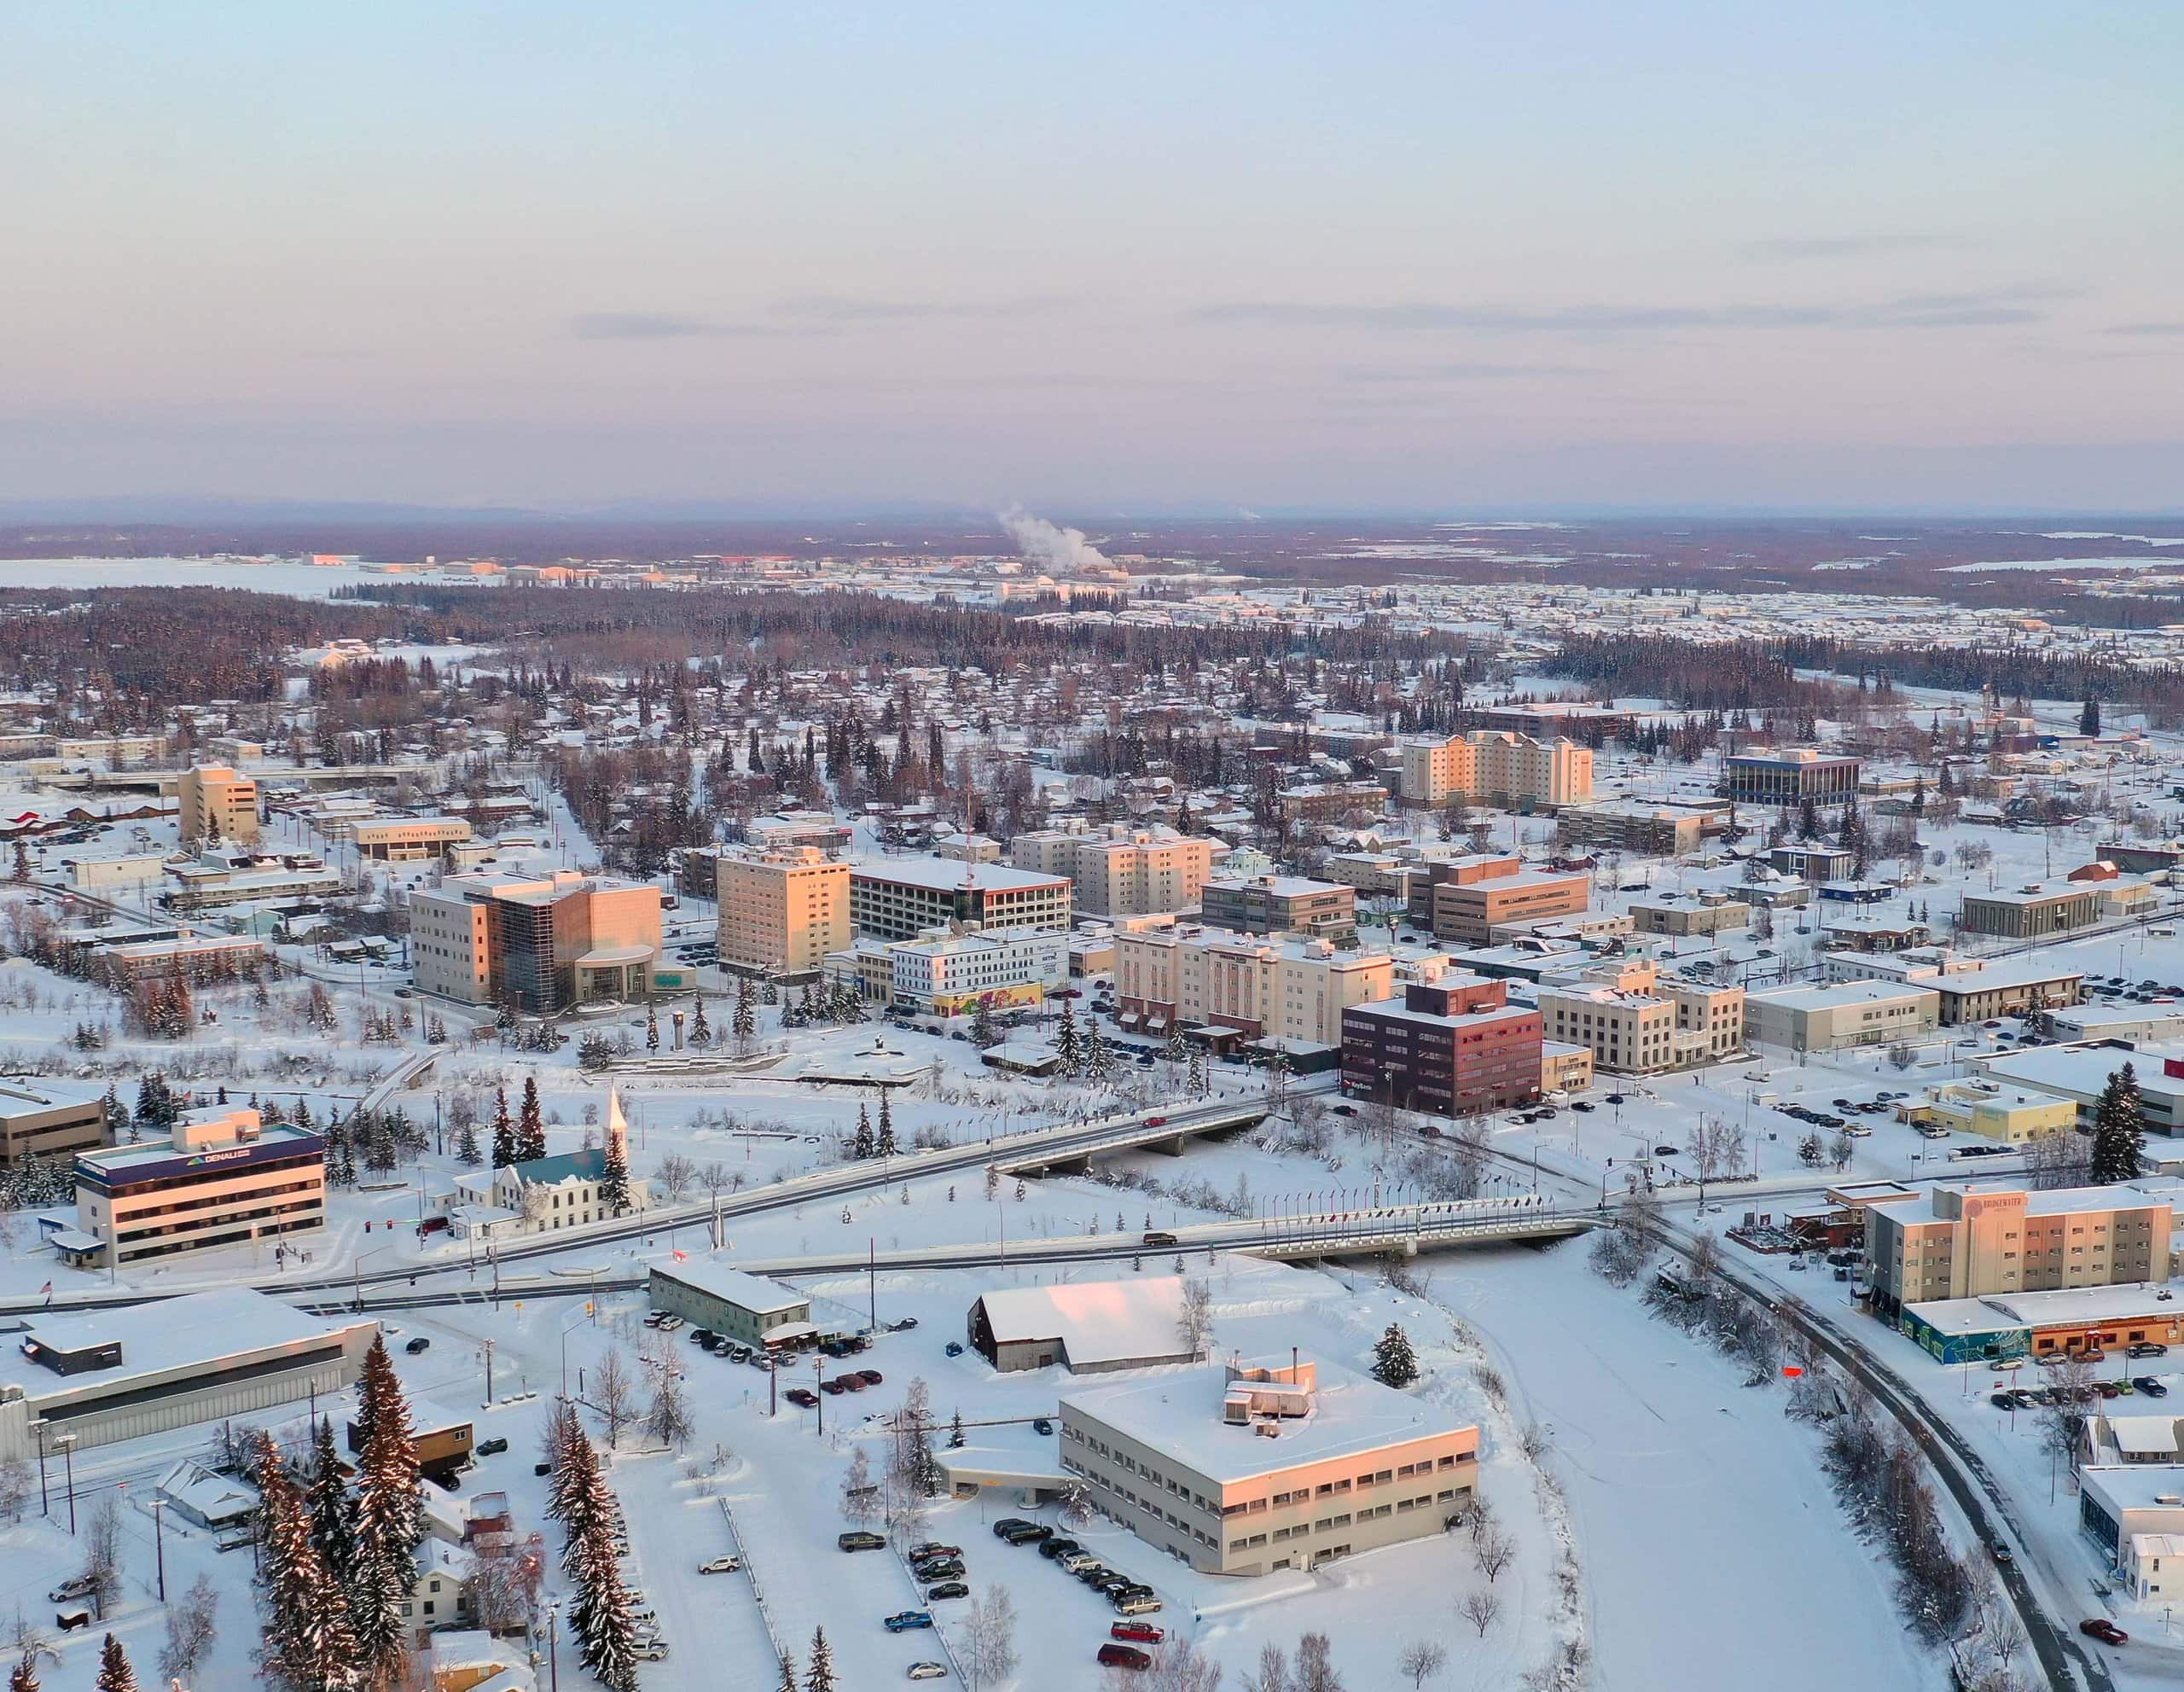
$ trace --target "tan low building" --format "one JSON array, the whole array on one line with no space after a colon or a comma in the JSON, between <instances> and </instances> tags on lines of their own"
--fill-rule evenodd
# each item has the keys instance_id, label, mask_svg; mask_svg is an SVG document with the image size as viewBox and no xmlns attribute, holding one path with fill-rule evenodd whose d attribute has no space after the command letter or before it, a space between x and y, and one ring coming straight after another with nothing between
<instances>
[{"instance_id":1,"label":"tan low building","mask_svg":"<svg viewBox=\"0 0 2184 1692\"><path fill-rule=\"evenodd\" d=\"M355 823L350 831L351 840L361 857L385 862L415 862L446 855L450 848L472 840L472 825L465 819L443 817L376 819Z\"/></svg>"},{"instance_id":2,"label":"tan low building","mask_svg":"<svg viewBox=\"0 0 2184 1692\"><path fill-rule=\"evenodd\" d=\"M1060 1463L1088 1484L1092 1508L1200 1572L1250 1577L1285 1569L1310 1569L1356 1553L1414 1539L1438 1538L1450 1518L1462 1513L1476 1487L1479 1431L1427 1399L1414 1398L1327 1363L1285 1358L1258 1367L1234 1363L1162 1369L1136 1380L1068 1392L1060 1401Z\"/></svg>"},{"instance_id":3,"label":"tan low building","mask_svg":"<svg viewBox=\"0 0 2184 1692\"><path fill-rule=\"evenodd\" d=\"M1991 1080L1951 1081L1929 1088L1923 1100L1898 1105L1899 1117L1915 1125L1980 1137L2008 1144L2018 1144L2075 1128L2078 1106L2072 1099L2003 1084Z\"/></svg>"},{"instance_id":4,"label":"tan low building","mask_svg":"<svg viewBox=\"0 0 2184 1692\"><path fill-rule=\"evenodd\" d=\"M1777 988L1747 994L1745 1003L1746 1042L1754 1044L1780 1047L1793 1051L1821 1051L1895 1043L1933 1032L1939 1026L1941 995L1934 989L1897 981L1860 980L1821 986Z\"/></svg>"},{"instance_id":5,"label":"tan low building","mask_svg":"<svg viewBox=\"0 0 2184 1692\"><path fill-rule=\"evenodd\" d=\"M1714 985L1661 974L1655 962L1638 957L1597 964L1567 980L1542 981L1536 997L1547 1039L1584 1046L1600 1068L1625 1073L1653 1074L1719 1061L1742 1049L1745 990L1733 985Z\"/></svg>"},{"instance_id":6,"label":"tan low building","mask_svg":"<svg viewBox=\"0 0 2184 1692\"><path fill-rule=\"evenodd\" d=\"M2065 881L2031 883L2013 890L1966 893L1958 923L1964 933L2020 939L2036 938L2086 927L2100 919L2102 891L2098 885Z\"/></svg>"},{"instance_id":7,"label":"tan low building","mask_svg":"<svg viewBox=\"0 0 2184 1692\"><path fill-rule=\"evenodd\" d=\"M1629 908L1636 933L1679 937L1711 934L1742 930L1749 926L1751 909L1745 903L1717 895L1634 902Z\"/></svg>"}]
</instances>

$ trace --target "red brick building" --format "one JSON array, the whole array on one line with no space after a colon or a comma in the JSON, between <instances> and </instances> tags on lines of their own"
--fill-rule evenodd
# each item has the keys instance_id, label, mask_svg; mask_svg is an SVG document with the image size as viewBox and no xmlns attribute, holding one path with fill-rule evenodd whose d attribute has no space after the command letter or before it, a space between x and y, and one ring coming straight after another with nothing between
<instances>
[{"instance_id":1,"label":"red brick building","mask_svg":"<svg viewBox=\"0 0 2184 1692\"><path fill-rule=\"evenodd\" d=\"M1450 1117L1466 1116L1533 1101L1539 1092L1542 1042L1542 1020L1536 1009L1507 1003L1507 982L1465 974L1450 976L1432 986L1409 986L1403 997L1346 1009L1343 1015L1342 1088L1351 1097L1385 1100L1402 1108Z\"/></svg>"}]
</instances>

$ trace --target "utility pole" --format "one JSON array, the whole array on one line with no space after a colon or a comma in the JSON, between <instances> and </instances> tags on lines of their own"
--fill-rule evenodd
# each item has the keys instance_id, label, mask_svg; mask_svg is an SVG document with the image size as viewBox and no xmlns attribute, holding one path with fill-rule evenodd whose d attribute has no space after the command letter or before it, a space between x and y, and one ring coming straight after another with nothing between
<instances>
[{"instance_id":1,"label":"utility pole","mask_svg":"<svg viewBox=\"0 0 2184 1692\"><path fill-rule=\"evenodd\" d=\"M876 1316L876 1236L870 1236L868 1240L868 1323L870 1330L877 1332L878 1325Z\"/></svg>"},{"instance_id":2,"label":"utility pole","mask_svg":"<svg viewBox=\"0 0 2184 1692\"><path fill-rule=\"evenodd\" d=\"M494 1400L493 1381L493 1356L495 1341L491 1338L485 1340L485 1405L490 1406Z\"/></svg>"},{"instance_id":3,"label":"utility pole","mask_svg":"<svg viewBox=\"0 0 2184 1692\"><path fill-rule=\"evenodd\" d=\"M158 1596L160 1602L165 1603L166 1600L164 1571L163 1528L163 1500L156 1496L151 1500L155 1527L155 1555L157 1561L158 1581Z\"/></svg>"}]
</instances>

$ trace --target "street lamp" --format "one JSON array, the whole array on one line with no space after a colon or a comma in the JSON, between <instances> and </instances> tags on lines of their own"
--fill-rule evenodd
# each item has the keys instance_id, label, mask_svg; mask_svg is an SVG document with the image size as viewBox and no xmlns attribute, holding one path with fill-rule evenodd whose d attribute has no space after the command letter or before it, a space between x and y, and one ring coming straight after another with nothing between
<instances>
[{"instance_id":1,"label":"street lamp","mask_svg":"<svg viewBox=\"0 0 2184 1692\"><path fill-rule=\"evenodd\" d=\"M572 1321L561 1325L560 1332L560 1342L561 1381L561 1395L565 1400L567 1397L567 1374L566 1340L567 1334L593 1316L594 1305L588 1300L584 1309Z\"/></svg>"},{"instance_id":2,"label":"street lamp","mask_svg":"<svg viewBox=\"0 0 2184 1692\"><path fill-rule=\"evenodd\" d=\"M361 1313L361 1264L370 1257L392 1250L394 1247L391 1244L370 1248L352 1259L352 1299L356 1311Z\"/></svg>"},{"instance_id":3,"label":"street lamp","mask_svg":"<svg viewBox=\"0 0 2184 1692\"><path fill-rule=\"evenodd\" d=\"M73 1450L78 1437L73 1433L63 1433L55 1437L55 1443L62 1451L66 1467L67 1499L69 1509L69 1530L73 1537L77 1533L77 1523L73 1479Z\"/></svg>"}]
</instances>

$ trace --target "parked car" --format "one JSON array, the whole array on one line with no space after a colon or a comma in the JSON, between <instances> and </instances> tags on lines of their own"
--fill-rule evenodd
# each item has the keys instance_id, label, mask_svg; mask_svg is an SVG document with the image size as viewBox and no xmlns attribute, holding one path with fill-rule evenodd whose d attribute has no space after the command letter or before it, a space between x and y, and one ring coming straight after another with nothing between
<instances>
[{"instance_id":1,"label":"parked car","mask_svg":"<svg viewBox=\"0 0 2184 1692\"><path fill-rule=\"evenodd\" d=\"M884 1550L887 1542L883 1536L867 1531L852 1531L838 1535L838 1548L845 1552Z\"/></svg>"},{"instance_id":2,"label":"parked car","mask_svg":"<svg viewBox=\"0 0 2184 1692\"><path fill-rule=\"evenodd\" d=\"M908 1554L913 1561L939 1556L960 1557L962 1554L961 1547L938 1542L923 1542L910 1548Z\"/></svg>"},{"instance_id":3,"label":"parked car","mask_svg":"<svg viewBox=\"0 0 2184 1692\"><path fill-rule=\"evenodd\" d=\"M992 1526L992 1532L996 1537L1005 1538L1014 1530L1035 1526L1025 1519L1011 1516L998 1520Z\"/></svg>"},{"instance_id":4,"label":"parked car","mask_svg":"<svg viewBox=\"0 0 2184 1692\"><path fill-rule=\"evenodd\" d=\"M1165 1629L1156 1625L1134 1621L1118 1621L1111 1625L1110 1633L1113 1639L1143 1643L1159 1644L1165 1640Z\"/></svg>"},{"instance_id":5,"label":"parked car","mask_svg":"<svg viewBox=\"0 0 2184 1692\"><path fill-rule=\"evenodd\" d=\"M2167 1397L2169 1390L2165 1385L2154 1376L2132 1377L2132 1383L2138 1393L2144 1395L2157 1398Z\"/></svg>"},{"instance_id":6,"label":"parked car","mask_svg":"<svg viewBox=\"0 0 2184 1692\"><path fill-rule=\"evenodd\" d=\"M876 1369L866 1369L855 1372L856 1378L867 1387L880 1386L883 1381L883 1375Z\"/></svg>"},{"instance_id":7,"label":"parked car","mask_svg":"<svg viewBox=\"0 0 2184 1692\"><path fill-rule=\"evenodd\" d=\"M1054 1560L1083 1549L1079 1542L1071 1538L1057 1536L1043 1541L1039 1547L1039 1553L1042 1557L1050 1560Z\"/></svg>"},{"instance_id":8,"label":"parked car","mask_svg":"<svg viewBox=\"0 0 2184 1692\"><path fill-rule=\"evenodd\" d=\"M2134 1342L2127 1347L2126 1355L2133 1358L2140 1358L2162 1356L2166 1354L2168 1348L2165 1344L2152 1341Z\"/></svg>"},{"instance_id":9,"label":"parked car","mask_svg":"<svg viewBox=\"0 0 2184 1692\"><path fill-rule=\"evenodd\" d=\"M815 1407L819 1402L818 1396L810 1390L801 1387L792 1387L784 1393L784 1397L791 1403L804 1408Z\"/></svg>"},{"instance_id":10,"label":"parked car","mask_svg":"<svg viewBox=\"0 0 2184 1692\"><path fill-rule=\"evenodd\" d=\"M96 1583L87 1577L79 1575L65 1579L48 1594L49 1602L60 1604L83 1598L96 1590Z\"/></svg>"},{"instance_id":11,"label":"parked car","mask_svg":"<svg viewBox=\"0 0 2184 1692\"><path fill-rule=\"evenodd\" d=\"M2081 1621L2080 1632L2113 1646L2120 1646L2128 1643L2129 1634L2105 1618L2094 1618Z\"/></svg>"},{"instance_id":12,"label":"parked car","mask_svg":"<svg viewBox=\"0 0 2184 1692\"><path fill-rule=\"evenodd\" d=\"M487 1457L505 1453L508 1449L508 1441L504 1438L497 1436L479 1443L474 1449L474 1456Z\"/></svg>"},{"instance_id":13,"label":"parked car","mask_svg":"<svg viewBox=\"0 0 2184 1692\"><path fill-rule=\"evenodd\" d=\"M932 1629L934 1621L929 1612L920 1610L906 1610L885 1618L883 1623L887 1631L897 1633L922 1629Z\"/></svg>"},{"instance_id":14,"label":"parked car","mask_svg":"<svg viewBox=\"0 0 2184 1692\"><path fill-rule=\"evenodd\" d=\"M1066 1572L1073 1574L1096 1563L1098 1560L1089 1553L1080 1550L1065 1555L1056 1560L1058 1566Z\"/></svg>"},{"instance_id":15,"label":"parked car","mask_svg":"<svg viewBox=\"0 0 2184 1692\"><path fill-rule=\"evenodd\" d=\"M739 1557L730 1555L723 1555L700 1564L697 1571L702 1574L726 1573L740 1572L743 1567Z\"/></svg>"},{"instance_id":16,"label":"parked car","mask_svg":"<svg viewBox=\"0 0 2184 1692\"><path fill-rule=\"evenodd\" d=\"M1033 1522L1020 1522L1008 1532L1002 1535L1010 1544L1018 1545L1041 1542L1052 1536L1054 1530L1045 1525Z\"/></svg>"},{"instance_id":17,"label":"parked car","mask_svg":"<svg viewBox=\"0 0 2184 1692\"><path fill-rule=\"evenodd\" d=\"M1031 1425L1035 1433L1043 1436L1051 1436L1054 1431L1050 1420L1044 1417L1034 1418Z\"/></svg>"},{"instance_id":18,"label":"parked car","mask_svg":"<svg viewBox=\"0 0 2184 1692\"><path fill-rule=\"evenodd\" d=\"M965 1348L961 1342L950 1340L944 1346L944 1355L952 1358L962 1355Z\"/></svg>"},{"instance_id":19,"label":"parked car","mask_svg":"<svg viewBox=\"0 0 2184 1692\"><path fill-rule=\"evenodd\" d=\"M1142 1670L1150 1667L1152 1660L1147 1652L1131 1645L1112 1642L1101 1645L1096 1660L1100 1666Z\"/></svg>"},{"instance_id":20,"label":"parked car","mask_svg":"<svg viewBox=\"0 0 2184 1692\"><path fill-rule=\"evenodd\" d=\"M929 1586L925 1594L927 1602L968 1598L970 1590L966 1583L959 1579L948 1579Z\"/></svg>"},{"instance_id":21,"label":"parked car","mask_svg":"<svg viewBox=\"0 0 2184 1692\"><path fill-rule=\"evenodd\" d=\"M915 1681L931 1680L946 1677L948 1671L943 1664L929 1660L922 1660L911 1664L907 1672L907 1678Z\"/></svg>"},{"instance_id":22,"label":"parked car","mask_svg":"<svg viewBox=\"0 0 2184 1692\"><path fill-rule=\"evenodd\" d=\"M2015 1407L2015 1401L2013 1395L2007 1393L1996 1392L1990 1394L1990 1403L1995 1408L2003 1410L2013 1410Z\"/></svg>"},{"instance_id":23,"label":"parked car","mask_svg":"<svg viewBox=\"0 0 2184 1692\"><path fill-rule=\"evenodd\" d=\"M688 1337L689 1342L703 1346L708 1345L717 1337L712 1330L701 1327L691 1330Z\"/></svg>"},{"instance_id":24,"label":"parked car","mask_svg":"<svg viewBox=\"0 0 2184 1692\"><path fill-rule=\"evenodd\" d=\"M915 1579L921 1582L951 1580L961 1578L967 1572L962 1561L952 1558L937 1558L914 1564L912 1572Z\"/></svg>"},{"instance_id":25,"label":"parked car","mask_svg":"<svg viewBox=\"0 0 2184 1692\"><path fill-rule=\"evenodd\" d=\"M1131 1616L1159 1612L1164 1607L1159 1599L1147 1593L1114 1594L1114 1608L1119 1614Z\"/></svg>"},{"instance_id":26,"label":"parked car","mask_svg":"<svg viewBox=\"0 0 2184 1692\"><path fill-rule=\"evenodd\" d=\"M411 1355L420 1354L429 1348L430 1341L428 1338L421 1335L413 1338L405 1344L404 1349L406 1353Z\"/></svg>"},{"instance_id":27,"label":"parked car","mask_svg":"<svg viewBox=\"0 0 2184 1692\"><path fill-rule=\"evenodd\" d=\"M637 1660L655 1662L666 1660L669 1655L669 1648L663 1639L653 1639L633 1645L631 1654Z\"/></svg>"}]
</instances>

